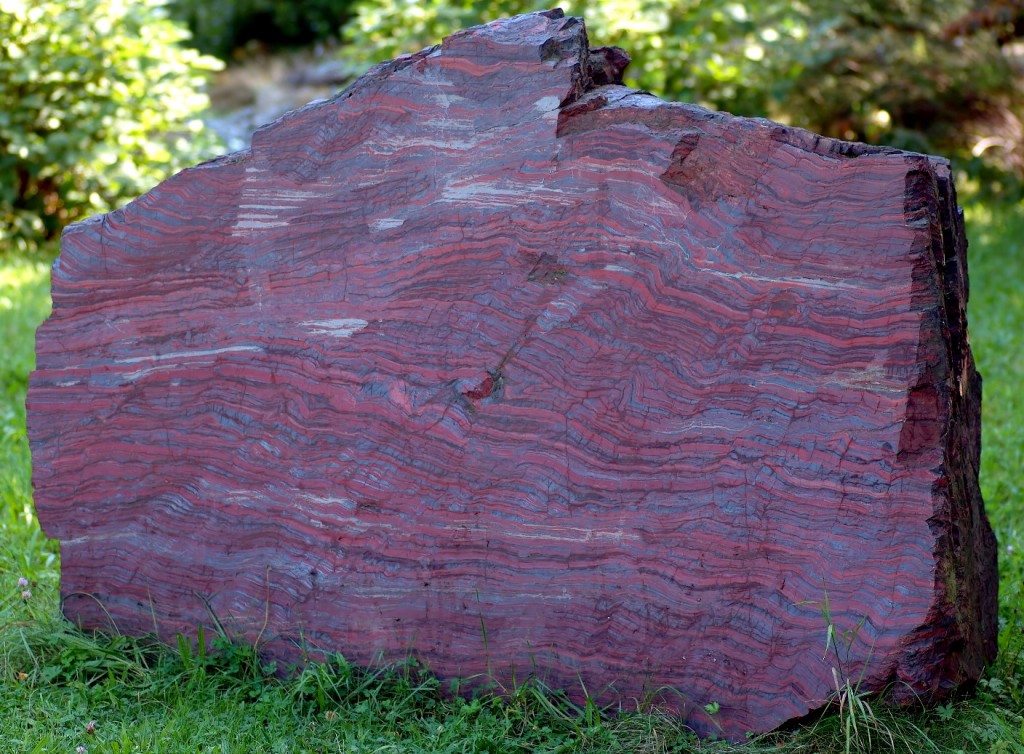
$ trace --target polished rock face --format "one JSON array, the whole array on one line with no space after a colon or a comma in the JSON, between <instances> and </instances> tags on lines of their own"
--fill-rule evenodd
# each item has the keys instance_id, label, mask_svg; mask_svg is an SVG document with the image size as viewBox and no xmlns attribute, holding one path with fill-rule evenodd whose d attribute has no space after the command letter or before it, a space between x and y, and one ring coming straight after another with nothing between
<instances>
[{"instance_id":1,"label":"polished rock face","mask_svg":"<svg viewBox=\"0 0 1024 754\"><path fill-rule=\"evenodd\" d=\"M829 140L803 131L673 103L622 86L623 51L589 48L582 21L547 11L458 32L434 48L378 66L330 101L311 104L258 131L249 149L182 172L123 209L68 228L53 273L54 315L41 327L28 404L37 509L45 532L61 541L65 614L82 626L173 637L214 621L284 664L335 651L360 664L415 655L441 676L520 682L532 674L548 685L629 709L643 699L683 716L694 729L739 738L819 709L835 689L833 670L895 700L938 699L977 676L995 650L995 547L978 489L980 385L967 341L965 239L947 163L925 156ZM834 629L854 637L824 655L827 597Z\"/></svg>"}]
</instances>

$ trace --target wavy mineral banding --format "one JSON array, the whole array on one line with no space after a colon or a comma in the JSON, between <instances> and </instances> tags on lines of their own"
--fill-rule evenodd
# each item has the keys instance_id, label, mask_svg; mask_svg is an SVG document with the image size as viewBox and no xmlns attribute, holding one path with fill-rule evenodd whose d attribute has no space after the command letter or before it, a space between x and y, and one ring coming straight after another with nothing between
<instances>
[{"instance_id":1,"label":"wavy mineral banding","mask_svg":"<svg viewBox=\"0 0 1024 754\"><path fill-rule=\"evenodd\" d=\"M980 386L966 333L966 243L948 163L934 157L826 139L804 131L665 101L622 85L623 51L589 47L583 21L551 10L454 33L440 45L378 66L331 100L311 104L257 131L250 149L183 171L122 209L69 227L53 272L53 316L41 327L28 404L37 510L47 535L61 540L63 611L80 626L173 638L217 621L283 665L338 651L358 664L418 657L439 675L508 684L529 678L629 710L642 700L676 713L697 731L738 739L819 710L834 690L833 669L894 701L937 700L976 678L996 650L995 547L978 488ZM856 629L852 644L825 653L825 596L837 632Z\"/></svg>"}]
</instances>

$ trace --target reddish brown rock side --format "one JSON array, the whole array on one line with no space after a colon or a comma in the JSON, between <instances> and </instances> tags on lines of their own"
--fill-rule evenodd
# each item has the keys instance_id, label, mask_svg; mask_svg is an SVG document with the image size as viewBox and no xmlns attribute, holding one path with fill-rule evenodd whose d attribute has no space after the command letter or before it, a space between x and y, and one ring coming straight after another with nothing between
<instances>
[{"instance_id":1,"label":"reddish brown rock side","mask_svg":"<svg viewBox=\"0 0 1024 754\"><path fill-rule=\"evenodd\" d=\"M602 704L654 699L702 732L765 731L820 707L833 690L834 657L821 658L827 627L818 607L827 593L839 631L864 623L842 658L844 670L868 689L933 700L976 677L995 651L995 548L978 489L980 383L967 342L965 240L947 163L934 158L824 139L809 133L669 102L621 86L622 51L590 51L582 21L552 12L501 21L452 35L440 46L378 66L333 100L308 106L257 132L251 149L181 173L123 209L68 229L53 275L54 313L40 330L28 405L37 507L46 533L62 541L64 610L82 626L172 637L218 621L284 663L334 650L359 663L417 655L442 677L489 675L504 684L532 675L579 698L584 687Z\"/></svg>"}]
</instances>

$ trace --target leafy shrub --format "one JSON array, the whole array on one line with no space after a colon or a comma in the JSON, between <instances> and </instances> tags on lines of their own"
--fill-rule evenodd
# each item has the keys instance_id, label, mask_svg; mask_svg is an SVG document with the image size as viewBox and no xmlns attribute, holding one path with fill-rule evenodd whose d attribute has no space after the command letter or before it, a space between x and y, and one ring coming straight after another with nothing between
<instances>
[{"instance_id":1,"label":"leafy shrub","mask_svg":"<svg viewBox=\"0 0 1024 754\"><path fill-rule=\"evenodd\" d=\"M187 24L193 35L193 42L200 51L226 59L230 58L236 49L254 41L275 45L300 45L337 36L340 26L349 18L351 0L173 0L170 6L172 15Z\"/></svg>"},{"instance_id":2,"label":"leafy shrub","mask_svg":"<svg viewBox=\"0 0 1024 754\"><path fill-rule=\"evenodd\" d=\"M784 54L783 61L791 67L776 77L786 81L784 95L774 108L801 125L837 138L884 143L913 150L965 155L1007 127L1015 118L1011 105L1018 95L1019 82L997 40L998 29L980 30L968 36L952 33L960 16L970 10L971 3L958 0L936 3L931 0L902 0L898 4L876 0L826 0L804 18L803 44Z\"/></svg>"},{"instance_id":3,"label":"leafy shrub","mask_svg":"<svg viewBox=\"0 0 1024 754\"><path fill-rule=\"evenodd\" d=\"M206 72L218 66L218 61L179 46L187 33L166 18L160 0L0 0L0 122L0 248L33 249L41 242L56 236L65 225L92 213L106 211L146 189L175 170L194 162L213 146L213 136L206 136L197 115L208 103L203 89Z\"/></svg>"}]
</instances>

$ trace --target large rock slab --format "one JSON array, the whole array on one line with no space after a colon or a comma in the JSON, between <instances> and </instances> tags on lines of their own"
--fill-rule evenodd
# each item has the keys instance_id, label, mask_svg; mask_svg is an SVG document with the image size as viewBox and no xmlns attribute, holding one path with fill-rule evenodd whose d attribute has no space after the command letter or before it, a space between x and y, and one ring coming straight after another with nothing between
<instances>
[{"instance_id":1,"label":"large rock slab","mask_svg":"<svg viewBox=\"0 0 1024 754\"><path fill-rule=\"evenodd\" d=\"M833 670L895 700L936 699L976 677L995 651L995 547L978 488L980 382L967 340L965 238L947 162L926 156L829 140L798 130L668 102L621 86L622 51L590 50L582 21L549 11L462 31L434 48L379 66L330 101L312 104L258 131L250 149L183 172L126 207L68 228L53 273L54 313L38 333L38 370L30 377L29 422L38 515L47 535L61 539L63 610L80 625L173 638L213 619L284 663L335 650L360 663L417 655L442 677L537 678L550 685L630 707L645 698L676 712L697 730L738 738L820 709L834 689ZM856 636L824 657L826 595L835 628Z\"/></svg>"}]
</instances>

